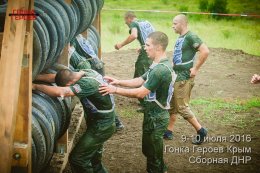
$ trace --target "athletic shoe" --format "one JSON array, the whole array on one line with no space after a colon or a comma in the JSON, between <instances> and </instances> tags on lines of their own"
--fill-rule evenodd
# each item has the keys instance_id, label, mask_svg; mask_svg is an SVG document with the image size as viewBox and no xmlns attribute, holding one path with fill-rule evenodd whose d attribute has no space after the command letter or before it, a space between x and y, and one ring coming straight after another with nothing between
<instances>
[{"instance_id":1,"label":"athletic shoe","mask_svg":"<svg viewBox=\"0 0 260 173\"><path fill-rule=\"evenodd\" d=\"M202 127L198 132L197 130L197 134L196 139L195 138L192 142L192 144L199 145L204 142L204 139L207 135L207 129L206 129Z\"/></svg>"},{"instance_id":2,"label":"athletic shoe","mask_svg":"<svg viewBox=\"0 0 260 173\"><path fill-rule=\"evenodd\" d=\"M117 116L116 115L115 122L116 126L116 130L119 131L123 129L124 129L124 125L123 124Z\"/></svg>"},{"instance_id":3,"label":"athletic shoe","mask_svg":"<svg viewBox=\"0 0 260 173\"><path fill-rule=\"evenodd\" d=\"M165 131L165 132L163 136L164 139L169 140L173 140L173 132L169 130Z\"/></svg>"}]
</instances>

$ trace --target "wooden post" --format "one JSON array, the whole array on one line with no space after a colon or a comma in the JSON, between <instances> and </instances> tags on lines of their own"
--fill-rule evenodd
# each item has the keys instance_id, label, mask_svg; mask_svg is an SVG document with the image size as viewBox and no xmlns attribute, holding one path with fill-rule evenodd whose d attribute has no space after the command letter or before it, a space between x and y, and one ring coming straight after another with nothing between
<instances>
[{"instance_id":1,"label":"wooden post","mask_svg":"<svg viewBox=\"0 0 260 173\"><path fill-rule=\"evenodd\" d=\"M32 65L33 33L33 20L27 21L26 34L25 36L24 49L22 64L20 83L19 97L18 100L18 109L16 117L16 126L15 130L13 155L12 166L18 166L24 168L25 172L30 173L31 171L31 124L32 92ZM32 0L29 5L29 9L32 10L34 5Z\"/></svg>"},{"instance_id":2,"label":"wooden post","mask_svg":"<svg viewBox=\"0 0 260 173\"><path fill-rule=\"evenodd\" d=\"M72 0L65 0L66 3L71 4Z\"/></svg>"},{"instance_id":3,"label":"wooden post","mask_svg":"<svg viewBox=\"0 0 260 173\"><path fill-rule=\"evenodd\" d=\"M0 33L0 60L1 58L1 53L2 47L3 33Z\"/></svg>"},{"instance_id":4,"label":"wooden post","mask_svg":"<svg viewBox=\"0 0 260 173\"><path fill-rule=\"evenodd\" d=\"M11 170L11 166L13 150L13 144L14 134L16 119L17 107L19 92L20 80L22 63L26 30L26 25L28 21L24 20L12 20L9 15L13 9L21 9L28 10L29 4L33 1L23 0L9 0L6 13L5 25L2 46L0 64L0 79L1 83L0 92L0 113L1 117L0 126L0 162L0 167L1 173L9 173Z\"/></svg>"},{"instance_id":5,"label":"wooden post","mask_svg":"<svg viewBox=\"0 0 260 173\"><path fill-rule=\"evenodd\" d=\"M101 37L101 16L99 12L96 16L95 21L94 19L93 25L97 30L98 34L99 32L100 39ZM98 57L101 58L101 41L100 44L98 48Z\"/></svg>"}]
</instances>

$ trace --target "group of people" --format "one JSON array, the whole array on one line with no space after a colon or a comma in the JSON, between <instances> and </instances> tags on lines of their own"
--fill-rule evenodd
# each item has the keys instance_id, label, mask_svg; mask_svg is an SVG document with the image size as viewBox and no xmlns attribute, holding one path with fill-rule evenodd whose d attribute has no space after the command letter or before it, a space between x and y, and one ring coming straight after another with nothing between
<instances>
[{"instance_id":1,"label":"group of people","mask_svg":"<svg viewBox=\"0 0 260 173\"><path fill-rule=\"evenodd\" d=\"M199 122L190 108L189 103L192 89L194 85L194 79L202 65L208 57L209 50L199 37L188 29L188 21L186 15L180 14L174 17L172 27L175 32L180 35L175 44L173 54L171 61L167 58L166 51L169 42L166 34L155 30L151 23L145 20L139 20L133 12L127 12L124 17L125 22L130 28L129 35L124 41L115 45L115 49L119 49L137 39L140 44L139 55L135 65L135 73L133 79L125 80L120 80L106 76L104 77L94 70L83 68L76 72L67 69L61 70L56 74L46 75L41 75L36 79L54 82L60 87L49 86L38 84L33 84L33 89L39 90L49 95L58 97L77 96L83 106L87 125L86 131L80 139L70 154L69 159L71 167L73 173L105 173L107 171L101 161L104 142L112 136L115 131L115 105L113 94L116 94L128 97L138 98L144 114L142 137L142 151L147 160L147 167L146 169L148 173L164 173L168 171L163 158L163 139L173 139L173 130L177 115L181 115L186 120L196 129L197 136L192 143L198 145L202 143L207 134L207 129L201 126ZM199 52L198 58L195 58L197 52Z\"/></svg>"}]
</instances>

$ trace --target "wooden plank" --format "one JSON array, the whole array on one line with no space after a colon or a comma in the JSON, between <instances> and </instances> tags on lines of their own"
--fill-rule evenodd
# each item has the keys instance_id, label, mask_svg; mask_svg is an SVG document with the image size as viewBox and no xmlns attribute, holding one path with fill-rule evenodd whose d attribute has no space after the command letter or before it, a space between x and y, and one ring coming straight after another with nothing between
<instances>
[{"instance_id":1,"label":"wooden plank","mask_svg":"<svg viewBox=\"0 0 260 173\"><path fill-rule=\"evenodd\" d=\"M101 15L99 12L96 16L95 21L94 19L93 25L97 30L98 33L100 37L100 41L101 39ZM102 55L101 54L101 50L102 52L101 47L101 41L100 44L98 48L98 56L100 59Z\"/></svg>"},{"instance_id":2,"label":"wooden plank","mask_svg":"<svg viewBox=\"0 0 260 173\"><path fill-rule=\"evenodd\" d=\"M11 169L12 154L14 133L15 127L18 98L18 96L20 83L21 67L23 55L24 42L25 38L26 26L27 21L23 20L11 20L11 16L10 18L9 15L6 15L4 32L2 46L0 64L0 78L1 82L0 93L0 113L1 117L0 126L0 154L0 167L1 173L9 173ZM28 9L29 5L29 0L9 0L7 8L7 14L11 13L12 9Z\"/></svg>"},{"instance_id":3,"label":"wooden plank","mask_svg":"<svg viewBox=\"0 0 260 173\"><path fill-rule=\"evenodd\" d=\"M58 139L56 147L56 151L54 152L63 154L65 153L68 153L68 130L67 130L64 135L60 138Z\"/></svg>"},{"instance_id":4,"label":"wooden plank","mask_svg":"<svg viewBox=\"0 0 260 173\"><path fill-rule=\"evenodd\" d=\"M3 33L0 33L0 60L1 58L1 53L2 47Z\"/></svg>"},{"instance_id":5,"label":"wooden plank","mask_svg":"<svg viewBox=\"0 0 260 173\"><path fill-rule=\"evenodd\" d=\"M24 49L22 65L19 94L16 121L14 140L14 144L12 165L15 166L24 167L27 173L31 172L31 125L32 91L32 65L33 33L33 20L29 20L27 23L26 32L26 36L24 44ZM31 0L29 7L31 11L34 6L33 0Z\"/></svg>"},{"instance_id":6,"label":"wooden plank","mask_svg":"<svg viewBox=\"0 0 260 173\"><path fill-rule=\"evenodd\" d=\"M72 2L72 0L65 0L66 3L71 4Z\"/></svg>"},{"instance_id":7,"label":"wooden plank","mask_svg":"<svg viewBox=\"0 0 260 173\"><path fill-rule=\"evenodd\" d=\"M63 49L63 50L59 57L57 61L59 64L62 64L68 67L69 65L69 60L68 56L69 52L68 49L69 51L69 45L66 45Z\"/></svg>"}]
</instances>

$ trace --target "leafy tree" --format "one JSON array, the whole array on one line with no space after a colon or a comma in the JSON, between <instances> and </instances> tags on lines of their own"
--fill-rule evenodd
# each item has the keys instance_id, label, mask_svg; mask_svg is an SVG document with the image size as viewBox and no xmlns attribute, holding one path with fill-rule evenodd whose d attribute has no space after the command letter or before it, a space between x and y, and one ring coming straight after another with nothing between
<instances>
[{"instance_id":1,"label":"leafy tree","mask_svg":"<svg viewBox=\"0 0 260 173\"><path fill-rule=\"evenodd\" d=\"M199 3L199 8L201 11L202 12L206 12L208 9L208 0L200 0Z\"/></svg>"},{"instance_id":2,"label":"leafy tree","mask_svg":"<svg viewBox=\"0 0 260 173\"><path fill-rule=\"evenodd\" d=\"M213 3L210 4L208 8L208 10L212 13L228 13L227 4L227 0L214 0ZM219 19L223 17L224 16L213 15L213 18Z\"/></svg>"}]
</instances>

